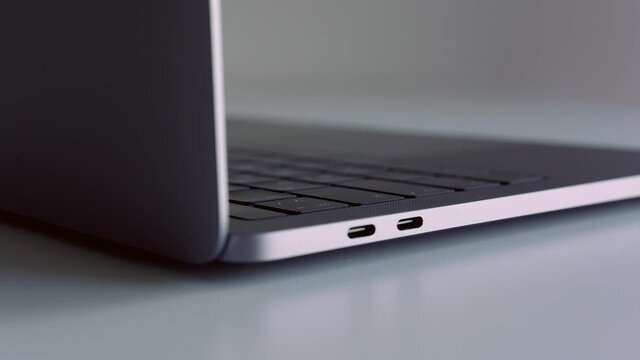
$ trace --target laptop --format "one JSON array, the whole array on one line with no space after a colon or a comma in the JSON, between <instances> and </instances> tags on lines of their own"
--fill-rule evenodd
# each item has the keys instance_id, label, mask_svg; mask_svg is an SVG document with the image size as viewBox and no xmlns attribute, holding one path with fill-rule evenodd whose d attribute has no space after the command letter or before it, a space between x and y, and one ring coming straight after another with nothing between
<instances>
[{"instance_id":1,"label":"laptop","mask_svg":"<svg viewBox=\"0 0 640 360\"><path fill-rule=\"evenodd\" d=\"M225 122L221 26L218 0L115 0L99 2L82 0L36 1L11 0L0 3L0 180L0 209L118 243L195 264L222 261L241 263L265 262L406 237L470 225L633 198L640 196L640 153L634 151L363 131L270 125L264 122L233 121L227 131Z\"/></svg>"}]
</instances>

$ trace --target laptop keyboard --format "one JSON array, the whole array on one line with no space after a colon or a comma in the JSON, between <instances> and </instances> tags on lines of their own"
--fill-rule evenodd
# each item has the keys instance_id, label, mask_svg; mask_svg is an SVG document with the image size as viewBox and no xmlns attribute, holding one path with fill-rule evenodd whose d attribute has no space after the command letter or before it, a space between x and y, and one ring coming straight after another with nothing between
<instances>
[{"instance_id":1,"label":"laptop keyboard","mask_svg":"<svg viewBox=\"0 0 640 360\"><path fill-rule=\"evenodd\" d=\"M464 191L469 191L539 181L544 177L535 175L487 169L479 169L442 165L417 168L392 167L338 160L236 149L229 152L229 185L230 213L231 217L244 220L260 220L396 201L413 198L420 198Z\"/></svg>"}]
</instances>

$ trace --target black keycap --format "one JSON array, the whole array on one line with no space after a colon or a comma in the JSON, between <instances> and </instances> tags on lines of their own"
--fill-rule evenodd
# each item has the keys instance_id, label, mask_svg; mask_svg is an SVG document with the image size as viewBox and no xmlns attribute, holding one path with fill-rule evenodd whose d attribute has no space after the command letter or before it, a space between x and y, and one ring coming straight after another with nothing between
<instances>
[{"instance_id":1,"label":"black keycap","mask_svg":"<svg viewBox=\"0 0 640 360\"><path fill-rule=\"evenodd\" d=\"M323 171L332 166L332 164L328 163L311 162L307 162L299 161L294 164L290 164L288 165L294 168L311 172L319 172Z\"/></svg>"},{"instance_id":2,"label":"black keycap","mask_svg":"<svg viewBox=\"0 0 640 360\"><path fill-rule=\"evenodd\" d=\"M491 171L487 176L482 176L481 180L492 181L496 181L505 184L509 185L527 183L541 181L545 177L537 175L519 174L495 171Z\"/></svg>"},{"instance_id":3,"label":"black keycap","mask_svg":"<svg viewBox=\"0 0 640 360\"><path fill-rule=\"evenodd\" d=\"M543 176L534 175L520 174L492 171L487 174L479 175L468 175L467 177L481 180L490 181L494 181L499 182L503 184L508 185L527 183L539 181L543 179Z\"/></svg>"},{"instance_id":4,"label":"black keycap","mask_svg":"<svg viewBox=\"0 0 640 360\"><path fill-rule=\"evenodd\" d=\"M500 183L494 182L489 182L470 179L443 177L423 176L425 177L415 178L408 181L410 182L425 185L448 188L460 191L478 189L496 187L500 186Z\"/></svg>"},{"instance_id":5,"label":"black keycap","mask_svg":"<svg viewBox=\"0 0 640 360\"><path fill-rule=\"evenodd\" d=\"M286 199L295 197L295 195L275 192L263 190L246 190L242 191L238 191L230 193L229 197L231 201L246 204L250 204L269 201L276 200Z\"/></svg>"},{"instance_id":6,"label":"black keycap","mask_svg":"<svg viewBox=\"0 0 640 360\"><path fill-rule=\"evenodd\" d=\"M358 189L370 190L399 195L410 197L422 197L443 194L454 191L452 190L428 186L376 180L363 180L359 181L349 182L340 185Z\"/></svg>"},{"instance_id":7,"label":"black keycap","mask_svg":"<svg viewBox=\"0 0 640 360\"><path fill-rule=\"evenodd\" d=\"M255 187L268 190L289 192L292 191L312 189L322 187L326 186L325 185L314 183L302 182L290 180L277 180L269 182L261 183L251 185Z\"/></svg>"},{"instance_id":8,"label":"black keycap","mask_svg":"<svg viewBox=\"0 0 640 360\"><path fill-rule=\"evenodd\" d=\"M479 169L452 167L445 167L442 171L443 174L453 175L456 176L484 181L498 182L507 185L517 184L540 181L544 177L536 175L514 173L503 171L487 170Z\"/></svg>"},{"instance_id":9,"label":"black keycap","mask_svg":"<svg viewBox=\"0 0 640 360\"><path fill-rule=\"evenodd\" d=\"M250 188L243 186L236 185L230 184L232 185L228 185L229 192L244 190L248 190Z\"/></svg>"},{"instance_id":10,"label":"black keycap","mask_svg":"<svg viewBox=\"0 0 640 360\"><path fill-rule=\"evenodd\" d=\"M338 184L351 181L357 180L362 178L356 177L343 175L324 173L315 174L304 176L297 178L299 180L318 183L325 184Z\"/></svg>"},{"instance_id":11,"label":"black keycap","mask_svg":"<svg viewBox=\"0 0 640 360\"><path fill-rule=\"evenodd\" d=\"M283 167L284 168L275 168L265 169L262 174L266 176L281 178L293 178L308 175L310 171Z\"/></svg>"},{"instance_id":12,"label":"black keycap","mask_svg":"<svg viewBox=\"0 0 640 360\"><path fill-rule=\"evenodd\" d=\"M337 187L326 187L316 189L297 191L297 194L302 195L330 200L338 201L348 203L354 205L362 205L399 200L404 199L403 197L387 194L368 191Z\"/></svg>"},{"instance_id":13,"label":"black keycap","mask_svg":"<svg viewBox=\"0 0 640 360\"><path fill-rule=\"evenodd\" d=\"M361 166L355 165L348 164L344 165L341 165L329 167L327 168L327 172L332 173L348 175L359 175L364 176L372 174L378 173L385 170L384 168L378 168Z\"/></svg>"},{"instance_id":14,"label":"black keycap","mask_svg":"<svg viewBox=\"0 0 640 360\"><path fill-rule=\"evenodd\" d=\"M259 220L268 219L287 216L286 214L278 212L262 209L254 207L245 206L234 204L230 204L230 217L246 220Z\"/></svg>"},{"instance_id":15,"label":"black keycap","mask_svg":"<svg viewBox=\"0 0 640 360\"><path fill-rule=\"evenodd\" d=\"M442 165L431 163L423 163L423 164L412 166L393 168L390 170L401 172L416 173L424 175L428 175L441 174L443 170Z\"/></svg>"},{"instance_id":16,"label":"black keycap","mask_svg":"<svg viewBox=\"0 0 640 360\"><path fill-rule=\"evenodd\" d=\"M348 207L348 204L324 200L309 198L299 197L297 198L274 201L257 204L260 208L272 209L278 211L282 211L293 214L302 214L328 210L338 209Z\"/></svg>"},{"instance_id":17,"label":"black keycap","mask_svg":"<svg viewBox=\"0 0 640 360\"><path fill-rule=\"evenodd\" d=\"M479 175L484 174L488 174L491 170L487 168L467 167L460 166L456 165L442 165L439 169L440 172L445 172L453 174L475 174Z\"/></svg>"},{"instance_id":18,"label":"black keycap","mask_svg":"<svg viewBox=\"0 0 640 360\"><path fill-rule=\"evenodd\" d=\"M256 162L267 165L274 166L283 166L291 162L287 159L279 157L271 156L267 156L269 157L262 157L258 159L255 159Z\"/></svg>"},{"instance_id":19,"label":"black keycap","mask_svg":"<svg viewBox=\"0 0 640 360\"><path fill-rule=\"evenodd\" d=\"M229 183L239 185L249 185L262 182L266 182L274 179L272 178L250 174L244 174L231 173L229 176Z\"/></svg>"},{"instance_id":20,"label":"black keycap","mask_svg":"<svg viewBox=\"0 0 640 360\"><path fill-rule=\"evenodd\" d=\"M409 180L420 177L425 176L424 174L420 174L408 172L400 171L388 171L386 172L382 172L369 175L369 177L374 178L386 180L403 181Z\"/></svg>"}]
</instances>

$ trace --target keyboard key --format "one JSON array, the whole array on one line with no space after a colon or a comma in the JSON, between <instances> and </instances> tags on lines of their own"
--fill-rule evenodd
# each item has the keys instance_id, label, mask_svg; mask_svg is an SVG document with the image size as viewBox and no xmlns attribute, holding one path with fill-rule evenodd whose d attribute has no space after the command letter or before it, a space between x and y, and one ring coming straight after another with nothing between
<instances>
[{"instance_id":1,"label":"keyboard key","mask_svg":"<svg viewBox=\"0 0 640 360\"><path fill-rule=\"evenodd\" d=\"M490 181L496 181L506 185L510 185L526 183L541 181L543 178L542 176L534 175L520 174L501 172L493 172L493 171L488 174L476 177L470 176L468 177L476 178L481 180Z\"/></svg>"},{"instance_id":2,"label":"keyboard key","mask_svg":"<svg viewBox=\"0 0 640 360\"><path fill-rule=\"evenodd\" d=\"M230 193L229 197L231 201L244 204L250 204L275 200L279 200L283 199L294 198L296 195L275 192L263 190L246 190L242 191L238 191Z\"/></svg>"},{"instance_id":3,"label":"keyboard key","mask_svg":"<svg viewBox=\"0 0 640 360\"><path fill-rule=\"evenodd\" d=\"M405 198L399 196L360 190L337 187L327 187L323 188L299 191L295 193L302 195L330 200L338 201L348 203L352 205L362 205L386 202L404 199Z\"/></svg>"},{"instance_id":4,"label":"keyboard key","mask_svg":"<svg viewBox=\"0 0 640 360\"><path fill-rule=\"evenodd\" d=\"M439 172L444 172L454 174L460 173L461 174L465 173L468 174L487 174L491 171L486 168L465 167L454 165L441 165L439 168Z\"/></svg>"},{"instance_id":5,"label":"keyboard key","mask_svg":"<svg viewBox=\"0 0 640 360\"><path fill-rule=\"evenodd\" d=\"M249 185L257 183L266 182L274 179L272 178L250 174L244 174L231 173L229 176L229 183L237 185Z\"/></svg>"},{"instance_id":6,"label":"keyboard key","mask_svg":"<svg viewBox=\"0 0 640 360\"><path fill-rule=\"evenodd\" d=\"M377 173L378 173L385 168L378 168L361 166L355 165L346 164L342 165L333 166L327 169L328 172L332 173L348 175L360 175L364 176Z\"/></svg>"},{"instance_id":7,"label":"keyboard key","mask_svg":"<svg viewBox=\"0 0 640 360\"><path fill-rule=\"evenodd\" d=\"M228 188L229 192L244 190L249 190L249 188L248 187L236 185L231 184L227 186L229 187Z\"/></svg>"},{"instance_id":8,"label":"keyboard key","mask_svg":"<svg viewBox=\"0 0 640 360\"><path fill-rule=\"evenodd\" d=\"M309 175L309 171L283 167L284 168L275 168L265 169L262 174L267 176L281 178L294 178Z\"/></svg>"},{"instance_id":9,"label":"keyboard key","mask_svg":"<svg viewBox=\"0 0 640 360\"><path fill-rule=\"evenodd\" d=\"M461 191L477 189L496 187L500 186L500 183L495 182L491 182L469 179L445 177L423 176L425 177L416 178L409 180L409 182L426 185L447 188Z\"/></svg>"},{"instance_id":10,"label":"keyboard key","mask_svg":"<svg viewBox=\"0 0 640 360\"><path fill-rule=\"evenodd\" d=\"M320 172L324 171L328 168L329 168L334 165L329 163L309 162L296 162L295 165L291 164L290 166L294 167L297 169L303 170L311 172Z\"/></svg>"},{"instance_id":11,"label":"keyboard key","mask_svg":"<svg viewBox=\"0 0 640 360\"><path fill-rule=\"evenodd\" d=\"M412 173L416 173L424 175L429 175L442 174L443 168L441 165L433 164L425 164L427 163L416 166L410 166L399 168L392 168L392 171L405 172Z\"/></svg>"},{"instance_id":12,"label":"keyboard key","mask_svg":"<svg viewBox=\"0 0 640 360\"><path fill-rule=\"evenodd\" d=\"M425 176L424 174L420 174L408 172L400 171L389 171L385 172L382 172L369 175L368 177L387 180L400 181L404 181Z\"/></svg>"},{"instance_id":13,"label":"keyboard key","mask_svg":"<svg viewBox=\"0 0 640 360\"><path fill-rule=\"evenodd\" d=\"M502 171L459 168L449 168L445 167L441 172L444 174L473 179L484 181L498 182L507 185L526 183L539 181L543 179L542 176L526 174L520 174Z\"/></svg>"},{"instance_id":14,"label":"keyboard key","mask_svg":"<svg viewBox=\"0 0 640 360\"><path fill-rule=\"evenodd\" d=\"M314 183L302 182L290 180L275 180L270 182L254 184L254 187L268 190L288 192L292 191L312 189L322 187L325 185Z\"/></svg>"},{"instance_id":15,"label":"keyboard key","mask_svg":"<svg viewBox=\"0 0 640 360\"><path fill-rule=\"evenodd\" d=\"M291 161L280 157L276 157L272 155L271 155L267 157L255 158L253 159L258 163L259 163L271 166L282 166L287 165Z\"/></svg>"},{"instance_id":16,"label":"keyboard key","mask_svg":"<svg viewBox=\"0 0 640 360\"><path fill-rule=\"evenodd\" d=\"M278 211L282 211L293 214L302 214L328 210L338 209L348 207L348 204L316 199L300 197L297 198L274 201L257 204L260 208L270 209Z\"/></svg>"},{"instance_id":17,"label":"keyboard key","mask_svg":"<svg viewBox=\"0 0 640 360\"><path fill-rule=\"evenodd\" d=\"M231 203L230 206L230 217L246 220L259 220L275 218L281 217L285 217L286 214L278 212L263 209L252 207L239 205Z\"/></svg>"},{"instance_id":18,"label":"keyboard key","mask_svg":"<svg viewBox=\"0 0 640 360\"><path fill-rule=\"evenodd\" d=\"M340 184L343 186L359 189L369 190L410 197L422 197L443 194L453 192L453 190L446 189L435 187L420 185L392 182L377 180L362 180Z\"/></svg>"},{"instance_id":19,"label":"keyboard key","mask_svg":"<svg viewBox=\"0 0 640 360\"><path fill-rule=\"evenodd\" d=\"M338 184L342 183L362 179L357 177L342 175L325 173L319 173L321 174L316 174L304 176L297 178L299 180L318 183L331 185L334 184Z\"/></svg>"}]
</instances>

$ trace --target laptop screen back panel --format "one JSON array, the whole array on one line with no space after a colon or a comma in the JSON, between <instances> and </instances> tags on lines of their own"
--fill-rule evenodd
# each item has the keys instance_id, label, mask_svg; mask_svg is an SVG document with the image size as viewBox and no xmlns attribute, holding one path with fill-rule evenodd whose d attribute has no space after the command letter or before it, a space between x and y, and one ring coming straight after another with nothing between
<instances>
[{"instance_id":1,"label":"laptop screen back panel","mask_svg":"<svg viewBox=\"0 0 640 360\"><path fill-rule=\"evenodd\" d=\"M212 60L220 60L216 17L219 4L213 0L126 0L92 1L83 0L35 1L11 0L0 3L0 149L0 209L35 218L128 245L196 263L202 263L216 258L222 249L227 229L226 161L220 66Z\"/></svg>"}]
</instances>

